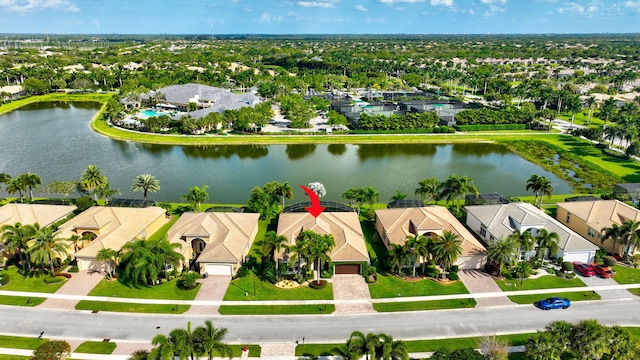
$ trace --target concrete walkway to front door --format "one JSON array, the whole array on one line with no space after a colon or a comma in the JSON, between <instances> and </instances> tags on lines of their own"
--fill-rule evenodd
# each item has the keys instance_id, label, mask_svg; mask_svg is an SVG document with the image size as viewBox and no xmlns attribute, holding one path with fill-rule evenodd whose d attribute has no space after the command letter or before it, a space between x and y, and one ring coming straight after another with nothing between
<instances>
[{"instance_id":1,"label":"concrete walkway to front door","mask_svg":"<svg viewBox=\"0 0 640 360\"><path fill-rule=\"evenodd\" d=\"M375 312L372 303L368 285L362 275L353 275L339 274L332 277L333 294L335 302L335 314L366 314ZM350 302L340 303L345 300Z\"/></svg>"},{"instance_id":2,"label":"concrete walkway to front door","mask_svg":"<svg viewBox=\"0 0 640 360\"><path fill-rule=\"evenodd\" d=\"M501 288L496 283L491 276L482 270L470 269L459 270L459 276L465 286L472 295L478 293L498 292L502 292ZM476 307L489 306L512 305L514 303L510 301L507 296L499 296L487 298L483 297L475 298L477 303Z\"/></svg>"}]
</instances>

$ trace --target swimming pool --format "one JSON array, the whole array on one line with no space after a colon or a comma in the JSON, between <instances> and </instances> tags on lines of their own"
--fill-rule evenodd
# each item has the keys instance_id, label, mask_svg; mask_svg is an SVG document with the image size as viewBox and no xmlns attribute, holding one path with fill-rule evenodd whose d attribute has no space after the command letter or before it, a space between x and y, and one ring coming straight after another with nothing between
<instances>
[{"instance_id":1,"label":"swimming pool","mask_svg":"<svg viewBox=\"0 0 640 360\"><path fill-rule=\"evenodd\" d=\"M169 116L172 114L169 112L152 109L146 109L139 112L138 112L137 116L142 118L146 118L150 117L159 116L166 115L164 116Z\"/></svg>"}]
</instances>

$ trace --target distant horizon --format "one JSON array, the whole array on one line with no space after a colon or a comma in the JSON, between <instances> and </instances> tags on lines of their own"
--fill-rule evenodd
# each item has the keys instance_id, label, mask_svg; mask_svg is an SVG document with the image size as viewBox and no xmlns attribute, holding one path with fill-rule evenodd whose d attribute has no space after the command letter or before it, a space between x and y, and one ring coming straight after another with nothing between
<instances>
[{"instance_id":1,"label":"distant horizon","mask_svg":"<svg viewBox=\"0 0 640 360\"><path fill-rule=\"evenodd\" d=\"M512 35L533 36L545 36L568 35L588 36L625 35L640 35L640 31L634 32L593 32L573 33L569 32L565 33L222 33L218 34L202 33L93 33L89 32L85 33L64 33L42 32L15 32L17 33L0 32L0 36L25 36L38 35L61 36L94 36L98 37L119 36L133 35L138 36L192 36L209 37L250 36L352 36L453 36L508 36Z\"/></svg>"}]
</instances>

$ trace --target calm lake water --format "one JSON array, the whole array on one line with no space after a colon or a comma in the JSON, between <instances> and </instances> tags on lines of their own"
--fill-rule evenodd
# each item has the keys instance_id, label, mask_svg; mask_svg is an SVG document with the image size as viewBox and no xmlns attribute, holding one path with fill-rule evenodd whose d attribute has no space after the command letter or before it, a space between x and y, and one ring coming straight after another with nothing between
<instances>
[{"instance_id":1,"label":"calm lake water","mask_svg":"<svg viewBox=\"0 0 640 360\"><path fill-rule=\"evenodd\" d=\"M132 193L130 187L136 175L150 173L160 180L161 191L148 197L160 201L179 201L191 186L209 185L210 202L223 203L246 203L252 188L273 180L287 181L295 187L294 202L306 200L306 195L295 185L318 181L324 184L328 193L322 200L340 201L342 192L351 187L372 186L378 190L382 201L387 201L398 190L413 196L419 181L427 177L436 177L442 181L451 173L470 176L480 192L499 192L507 196L531 195L525 190L526 180L533 174L543 175L551 180L556 193L571 193L571 187L554 175L510 152L502 146L493 144L459 144L447 145L425 144L345 145L273 145L265 146L225 145L208 147L151 145L113 140L94 133L89 126L89 122L99 108L94 103L41 103L27 106L0 117L0 172L15 176L29 171L40 175L44 184L56 180L78 181L82 171L88 164L97 164L112 183L112 188L119 189L124 197L142 198L142 193Z\"/></svg>"}]
</instances>

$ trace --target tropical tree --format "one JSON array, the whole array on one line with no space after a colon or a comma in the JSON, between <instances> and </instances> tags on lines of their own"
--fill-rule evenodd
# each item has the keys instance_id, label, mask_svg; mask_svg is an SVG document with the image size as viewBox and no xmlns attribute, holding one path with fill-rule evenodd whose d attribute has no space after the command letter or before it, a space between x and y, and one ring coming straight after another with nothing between
<instances>
[{"instance_id":1,"label":"tropical tree","mask_svg":"<svg viewBox=\"0 0 640 360\"><path fill-rule=\"evenodd\" d=\"M141 174L136 177L133 184L131 185L131 189L135 192L143 191L143 204L146 204L147 200L147 195L149 191L154 193L160 190L159 180L156 179L153 175L147 174Z\"/></svg>"},{"instance_id":2,"label":"tropical tree","mask_svg":"<svg viewBox=\"0 0 640 360\"><path fill-rule=\"evenodd\" d=\"M527 191L532 190L534 193L534 206L537 202L537 201L539 194L540 187L539 180L540 176L534 174L533 173L527 181L526 188Z\"/></svg>"},{"instance_id":3,"label":"tropical tree","mask_svg":"<svg viewBox=\"0 0 640 360\"><path fill-rule=\"evenodd\" d=\"M608 331L610 340L609 341L608 351L610 355L610 359L627 360L636 360L640 355L640 345L629 333L629 332L619 326L613 326Z\"/></svg>"},{"instance_id":4,"label":"tropical tree","mask_svg":"<svg viewBox=\"0 0 640 360\"><path fill-rule=\"evenodd\" d=\"M103 185L95 189L94 192L97 198L100 198L105 200L105 205L108 205L110 200L113 196L119 195L121 193L120 190L115 189L111 189L111 182L107 181L103 184Z\"/></svg>"},{"instance_id":5,"label":"tropical tree","mask_svg":"<svg viewBox=\"0 0 640 360\"><path fill-rule=\"evenodd\" d=\"M582 359L601 359L607 349L608 349L609 343L607 332L596 320L581 320L578 324L574 325L569 337L569 346L572 351Z\"/></svg>"},{"instance_id":6,"label":"tropical tree","mask_svg":"<svg viewBox=\"0 0 640 360\"><path fill-rule=\"evenodd\" d=\"M542 201L542 197L545 195L549 198L551 198L553 192L553 188L551 182L544 177L533 174L527 181L526 190L532 190L535 196L534 201L534 205L540 207Z\"/></svg>"},{"instance_id":7,"label":"tropical tree","mask_svg":"<svg viewBox=\"0 0 640 360\"><path fill-rule=\"evenodd\" d=\"M326 190L323 184L319 182L313 182L308 184L308 188L310 189L320 198L326 195Z\"/></svg>"},{"instance_id":8,"label":"tropical tree","mask_svg":"<svg viewBox=\"0 0 640 360\"><path fill-rule=\"evenodd\" d=\"M69 181L53 181L48 184L43 188L43 192L44 192L50 195L55 194L59 195L63 204L64 204L66 197L74 193L78 186L77 182Z\"/></svg>"},{"instance_id":9,"label":"tropical tree","mask_svg":"<svg viewBox=\"0 0 640 360\"><path fill-rule=\"evenodd\" d=\"M175 358L178 354L179 342L181 340L175 337L176 334L172 334L175 336L167 336L163 334L157 334L152 340L152 344L154 347L149 353L148 358L156 360L175 360Z\"/></svg>"},{"instance_id":10,"label":"tropical tree","mask_svg":"<svg viewBox=\"0 0 640 360\"><path fill-rule=\"evenodd\" d=\"M8 184L11 180L11 176L8 174L4 173L0 173L0 184Z\"/></svg>"},{"instance_id":11,"label":"tropical tree","mask_svg":"<svg viewBox=\"0 0 640 360\"><path fill-rule=\"evenodd\" d=\"M44 227L46 228L41 228L36 231L33 237L33 243L27 251L33 262L43 265L49 265L52 277L55 272L54 267L54 259L58 256L67 256L67 246L66 239L56 237L59 234L51 227Z\"/></svg>"},{"instance_id":12,"label":"tropical tree","mask_svg":"<svg viewBox=\"0 0 640 360\"><path fill-rule=\"evenodd\" d=\"M117 259L119 255L119 252L113 249L109 248L103 248L98 251L96 256L96 260L101 261L105 261L107 268L107 276L111 279L114 275L115 269L117 265Z\"/></svg>"},{"instance_id":13,"label":"tropical tree","mask_svg":"<svg viewBox=\"0 0 640 360\"><path fill-rule=\"evenodd\" d=\"M531 360L561 360L561 356L563 352L562 348L558 344L557 340L547 332L538 332L537 336L530 337L525 344L525 358Z\"/></svg>"},{"instance_id":14,"label":"tropical tree","mask_svg":"<svg viewBox=\"0 0 640 360\"><path fill-rule=\"evenodd\" d=\"M451 174L440 186L440 192L439 197L447 200L447 203L451 203L453 201L458 199L466 194L471 193L475 194L476 196L479 194L476 186L472 184L472 179L466 176L459 176L455 174ZM456 212L459 212L460 206L459 200L456 204Z\"/></svg>"},{"instance_id":15,"label":"tropical tree","mask_svg":"<svg viewBox=\"0 0 640 360\"><path fill-rule=\"evenodd\" d=\"M520 245L520 248L523 254L523 259L528 261L527 254L535 249L535 240L530 231L526 231L522 232L518 229L517 229L509 236Z\"/></svg>"},{"instance_id":16,"label":"tropical tree","mask_svg":"<svg viewBox=\"0 0 640 360\"><path fill-rule=\"evenodd\" d=\"M411 253L411 258L413 259L412 276L416 277L415 276L416 271L416 267L419 265L422 258L426 258L430 253L430 247L431 243L429 238L421 235L407 235L404 246L408 249L403 251L406 253Z\"/></svg>"},{"instance_id":17,"label":"tropical tree","mask_svg":"<svg viewBox=\"0 0 640 360\"><path fill-rule=\"evenodd\" d=\"M540 177L539 180L540 184L539 191L540 196L539 197L537 206L540 207L541 205L542 200L543 196L547 196L548 199L551 199L553 192L553 187L550 181L548 180L544 177Z\"/></svg>"},{"instance_id":18,"label":"tropical tree","mask_svg":"<svg viewBox=\"0 0 640 360\"><path fill-rule=\"evenodd\" d=\"M285 236L279 235L274 231L268 231L265 235L263 239L256 244L261 247L262 258L264 262L266 258L271 260L269 261L274 261L275 259L275 255L280 253L283 248L286 249L288 248L287 244L288 240ZM278 261L275 262L276 273L278 269Z\"/></svg>"},{"instance_id":19,"label":"tropical tree","mask_svg":"<svg viewBox=\"0 0 640 360\"><path fill-rule=\"evenodd\" d=\"M420 196L422 201L426 201L431 199L436 200L438 196L440 188L440 183L438 179L433 177L423 179L419 183L419 187L415 189L415 194Z\"/></svg>"},{"instance_id":20,"label":"tropical tree","mask_svg":"<svg viewBox=\"0 0 640 360\"><path fill-rule=\"evenodd\" d=\"M211 320L205 320L204 326L201 326L195 329L194 334L197 341L199 343L200 353L207 355L209 360L213 359L214 354L219 354L225 357L232 358L231 348L225 343L223 341L227 333L227 328L215 328Z\"/></svg>"},{"instance_id":21,"label":"tropical tree","mask_svg":"<svg viewBox=\"0 0 640 360\"><path fill-rule=\"evenodd\" d=\"M133 285L137 285L148 286L156 284L160 274L168 268L168 265L178 266L184 259L181 253L176 251L181 245L177 243L169 243L167 238L156 240L152 240L138 239L131 242L127 242L122 248L120 256L120 262L122 266L122 277Z\"/></svg>"},{"instance_id":22,"label":"tropical tree","mask_svg":"<svg viewBox=\"0 0 640 360\"><path fill-rule=\"evenodd\" d=\"M408 196L408 195L400 191L396 190L396 193L389 199L392 201L398 201L406 199Z\"/></svg>"},{"instance_id":23,"label":"tropical tree","mask_svg":"<svg viewBox=\"0 0 640 360\"><path fill-rule=\"evenodd\" d=\"M433 243L432 248L433 258L442 268L442 269L447 271L456 261L458 257L462 252L462 239L456 234L445 229L442 234L437 236Z\"/></svg>"},{"instance_id":24,"label":"tropical tree","mask_svg":"<svg viewBox=\"0 0 640 360\"><path fill-rule=\"evenodd\" d=\"M536 243L538 244L536 257L543 259L546 255L550 258L558 253L560 237L556 232L549 232L544 228L542 229L538 229L535 238Z\"/></svg>"},{"instance_id":25,"label":"tropical tree","mask_svg":"<svg viewBox=\"0 0 640 360\"><path fill-rule=\"evenodd\" d=\"M35 174L29 172L29 173L22 174L17 177L16 180L28 189L31 202L33 200L33 189L38 189L38 186L42 184L42 181L39 175Z\"/></svg>"},{"instance_id":26,"label":"tropical tree","mask_svg":"<svg viewBox=\"0 0 640 360\"><path fill-rule=\"evenodd\" d=\"M89 165L81 172L80 183L81 187L90 193L94 193L95 198L93 199L97 201L97 193L95 193L95 190L103 186L107 183L107 178L103 174L102 170L95 165Z\"/></svg>"},{"instance_id":27,"label":"tropical tree","mask_svg":"<svg viewBox=\"0 0 640 360\"><path fill-rule=\"evenodd\" d=\"M389 267L390 265L391 270L395 270L400 273L405 264L407 260L411 255L411 252L409 248L401 245L392 243L388 253Z\"/></svg>"},{"instance_id":28,"label":"tropical tree","mask_svg":"<svg viewBox=\"0 0 640 360\"><path fill-rule=\"evenodd\" d=\"M26 191L26 187L24 183L20 181L16 178L9 181L7 185L5 190L7 193L12 195L18 192L20 201L23 202L23 192Z\"/></svg>"},{"instance_id":29,"label":"tropical tree","mask_svg":"<svg viewBox=\"0 0 640 360\"><path fill-rule=\"evenodd\" d=\"M29 225L23 225L19 222L13 225L7 224L0 226L0 238L5 245L7 250L8 251L18 255L24 270L26 270L26 266L31 267L28 255L26 261L26 265L22 254L28 249L28 243L34 236L39 226L36 222L33 226Z\"/></svg>"},{"instance_id":30,"label":"tropical tree","mask_svg":"<svg viewBox=\"0 0 640 360\"><path fill-rule=\"evenodd\" d=\"M329 255L333 250L335 246L335 240L331 234L326 234L322 235L314 233L309 230L305 231L302 231L301 234L307 232L312 234L301 235L304 237L310 236L308 258L309 263L318 264L315 266L316 272L316 282L320 281L320 274L325 263L330 262L331 260Z\"/></svg>"},{"instance_id":31,"label":"tropical tree","mask_svg":"<svg viewBox=\"0 0 640 360\"><path fill-rule=\"evenodd\" d=\"M359 360L363 355L367 357L365 358L368 360L370 354L369 350L370 346L369 342L374 339L377 340L377 336L375 334L371 333L365 336L365 334L359 331L353 331L350 336L346 342L347 352L350 360Z\"/></svg>"},{"instance_id":32,"label":"tropical tree","mask_svg":"<svg viewBox=\"0 0 640 360\"><path fill-rule=\"evenodd\" d=\"M189 193L181 198L191 203L195 210L196 211L201 211L201 204L208 199L209 195L207 191L208 185L204 185L200 187L196 186L189 188Z\"/></svg>"},{"instance_id":33,"label":"tropical tree","mask_svg":"<svg viewBox=\"0 0 640 360\"><path fill-rule=\"evenodd\" d=\"M281 195L282 201L282 208L284 208L285 198L292 200L294 196L293 192L293 188L291 186L288 182L285 182L281 184L280 185L277 192L280 197Z\"/></svg>"},{"instance_id":34,"label":"tropical tree","mask_svg":"<svg viewBox=\"0 0 640 360\"><path fill-rule=\"evenodd\" d=\"M624 247L621 254L632 254L635 247L640 247L640 221L627 220L621 225L613 224L609 227L603 228L604 234L602 238L603 243L609 240L616 244L622 245Z\"/></svg>"},{"instance_id":35,"label":"tropical tree","mask_svg":"<svg viewBox=\"0 0 640 360\"><path fill-rule=\"evenodd\" d=\"M379 342L378 346L381 348L382 358L384 360L409 360L409 356L406 344L400 340L393 340L393 336L386 334L382 333L378 335Z\"/></svg>"},{"instance_id":36,"label":"tropical tree","mask_svg":"<svg viewBox=\"0 0 640 360\"><path fill-rule=\"evenodd\" d=\"M506 237L508 238L501 238L489 244L487 248L487 261L496 267L496 271L499 275L502 269L505 264L513 264L517 259L519 244L515 242L512 238Z\"/></svg>"}]
</instances>

